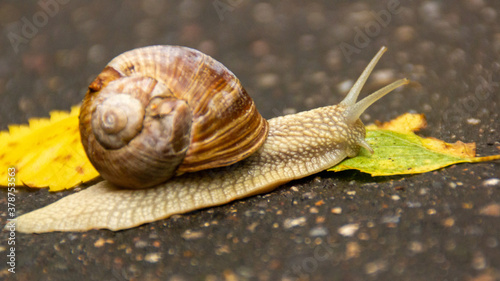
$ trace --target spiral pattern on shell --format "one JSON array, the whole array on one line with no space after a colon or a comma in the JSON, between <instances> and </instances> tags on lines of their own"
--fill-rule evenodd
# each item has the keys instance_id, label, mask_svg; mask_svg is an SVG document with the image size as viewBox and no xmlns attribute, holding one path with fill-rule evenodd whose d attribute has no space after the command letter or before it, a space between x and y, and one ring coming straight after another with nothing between
<instances>
[{"instance_id":1,"label":"spiral pattern on shell","mask_svg":"<svg viewBox=\"0 0 500 281\"><path fill-rule=\"evenodd\" d=\"M91 162L104 178L117 185L130 188L144 188L163 182L175 175L229 165L247 157L257 150L265 140L268 132L268 123L258 112L254 103L233 73L211 57L193 49L175 46L151 46L126 52L112 60L91 84L83 102L80 115L80 130L83 146Z\"/></svg>"}]
</instances>

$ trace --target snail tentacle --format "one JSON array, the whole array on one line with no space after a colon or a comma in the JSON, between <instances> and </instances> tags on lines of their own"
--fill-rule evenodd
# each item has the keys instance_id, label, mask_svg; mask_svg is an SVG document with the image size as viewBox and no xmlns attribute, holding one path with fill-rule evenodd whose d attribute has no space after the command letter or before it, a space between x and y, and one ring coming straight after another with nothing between
<instances>
[{"instance_id":1,"label":"snail tentacle","mask_svg":"<svg viewBox=\"0 0 500 281\"><path fill-rule=\"evenodd\" d=\"M372 59L365 69L364 69L362 73L358 78L344 99L339 103L347 106L351 106L355 104L360 93L369 76L382 56L387 50L387 49L384 45Z\"/></svg>"}]
</instances>

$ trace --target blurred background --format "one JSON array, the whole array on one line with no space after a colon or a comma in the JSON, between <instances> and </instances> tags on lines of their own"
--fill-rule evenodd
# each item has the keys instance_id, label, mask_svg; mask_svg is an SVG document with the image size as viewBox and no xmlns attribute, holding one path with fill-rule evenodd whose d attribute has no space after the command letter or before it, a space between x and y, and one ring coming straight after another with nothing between
<instances>
[{"instance_id":1,"label":"blurred background","mask_svg":"<svg viewBox=\"0 0 500 281\"><path fill-rule=\"evenodd\" d=\"M0 130L6 130L9 124L26 123L32 117L48 117L51 110L68 110L82 100L88 85L112 58L125 51L142 46L161 44L190 46L212 56L233 71L255 101L260 112L268 118L338 103L381 45L389 48L362 92L361 97L399 78L408 77L412 83L374 104L361 118L365 123L388 120L406 112L425 113L430 126L420 133L449 141L477 142L479 155L498 154L500 145L500 59L500 2L483 0L435 1L414 0L354 1L270 1L224 0L197 1L127 0L54 0L24 1L2 0L0 4ZM48 281L76 275L83 280L322 280L500 280L500 252L498 248L498 215L480 216L481 207L500 202L499 184L488 185L488 180L500 177L498 162L474 165L463 165L423 175L374 179L360 173L325 173L289 184L268 196L260 196L211 210L207 210L122 232L97 231L84 234L18 235L26 242L19 255L20 275L0 275L21 280L33 280L34 272L46 272ZM20 196L19 212L26 212L56 200L63 195L23 190ZM357 237L345 238L336 231L340 226L354 222L362 225ZM287 228L282 221L305 216L307 223ZM183 236L187 231L202 232L202 239ZM110 247L98 247L93 243L110 238ZM158 259L143 260L151 251L160 253ZM334 215L334 206L343 206L341 215ZM322 198L328 203L310 210ZM344 192L355 190L356 197Z\"/></svg>"}]
</instances>

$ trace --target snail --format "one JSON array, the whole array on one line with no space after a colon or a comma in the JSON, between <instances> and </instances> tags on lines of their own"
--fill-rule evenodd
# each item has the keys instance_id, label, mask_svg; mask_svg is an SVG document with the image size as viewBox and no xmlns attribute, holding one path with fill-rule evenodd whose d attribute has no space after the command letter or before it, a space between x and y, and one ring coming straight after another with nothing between
<instances>
[{"instance_id":1,"label":"snail","mask_svg":"<svg viewBox=\"0 0 500 281\"><path fill-rule=\"evenodd\" d=\"M58 231L86 231L92 229L122 230L166 218L172 215L223 204L246 197L270 191L287 182L314 174L334 166L347 157L355 157L362 147L373 153L365 139L365 128L359 117L373 103L396 88L408 83L408 79L401 79L356 102L360 91L378 61L386 50L383 46L362 73L342 102L338 104L266 120L262 118L237 78L221 64L210 57L190 48L173 46L151 46L128 51L113 59L90 85L82 106L80 118L80 129L83 145L90 159L105 180L47 206L17 217L17 231L31 233ZM154 151L167 158L148 159ZM173 145L163 143L175 137ZM181 121L180 127L171 125ZM152 168L148 164L159 164ZM177 93L181 90L188 93Z\"/></svg>"}]
</instances>

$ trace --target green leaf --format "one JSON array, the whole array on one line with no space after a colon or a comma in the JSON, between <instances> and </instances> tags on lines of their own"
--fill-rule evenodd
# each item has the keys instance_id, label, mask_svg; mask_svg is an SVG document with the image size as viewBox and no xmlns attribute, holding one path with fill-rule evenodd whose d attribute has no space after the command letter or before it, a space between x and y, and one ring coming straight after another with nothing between
<instances>
[{"instance_id":1,"label":"green leaf","mask_svg":"<svg viewBox=\"0 0 500 281\"><path fill-rule=\"evenodd\" d=\"M331 168L327 171L340 171L354 169L376 176L383 176L424 173L442 168L454 164L468 162L479 162L496 160L500 159L500 155L489 156L485 157L475 157L475 144L458 142L450 144L440 140L432 138L421 138L411 131L420 129L426 125L423 115L408 114L399 117L391 122L378 126L368 126L366 138L365 139L374 150L373 155L363 148L357 157L346 159L334 167ZM379 128L389 128L389 130Z\"/></svg>"}]
</instances>

